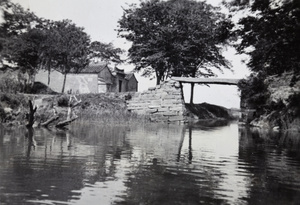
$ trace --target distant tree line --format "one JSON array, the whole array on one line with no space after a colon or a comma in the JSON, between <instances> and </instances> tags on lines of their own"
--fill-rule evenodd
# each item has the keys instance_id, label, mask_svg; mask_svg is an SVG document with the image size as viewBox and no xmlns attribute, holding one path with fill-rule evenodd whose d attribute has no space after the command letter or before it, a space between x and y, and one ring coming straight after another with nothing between
<instances>
[{"instance_id":1,"label":"distant tree line","mask_svg":"<svg viewBox=\"0 0 300 205\"><path fill-rule=\"evenodd\" d=\"M40 70L45 70L49 72L48 85L50 82L50 72L54 69L64 73L64 83L61 91L64 92L66 76L69 72L78 72L82 69L89 63L91 59L97 57L104 61L118 63L122 62L120 56L123 52L121 49L113 47L112 43L107 44L96 41L92 42L89 36L82 28L77 26L69 20L55 21L38 17L32 12L23 9L19 4L15 4L7 0L0 3L4 21L0 26L0 43L1 69L14 69L27 74L29 78L25 86L30 88L33 83L35 74Z\"/></svg>"},{"instance_id":2,"label":"distant tree line","mask_svg":"<svg viewBox=\"0 0 300 205\"><path fill-rule=\"evenodd\" d=\"M209 77L215 75L217 70L230 69L230 64L223 54L223 50L226 45L234 45L238 54L246 54L250 57L247 63L254 76L258 76L262 79L269 75L281 74L286 71L292 71L299 74L300 50L300 0L240 0L224 1L224 5L228 7L231 13L240 10L245 10L247 15L239 20L238 25L234 25L231 15L224 15L218 7L214 7L207 3L194 0L148 0L140 2L138 6L134 4L124 9L123 15L118 22L118 35L133 43L128 51L129 61L135 65L135 71L140 72L146 77L155 77L157 85L171 76L199 77L197 76ZM23 9L20 5L12 3L8 0L2 0L0 4L3 14L4 22L0 27L0 53L3 66L12 65L31 76L41 69L49 71L56 69L67 75L70 71L79 71L86 66L91 58L98 57L106 61L120 63L122 50L111 45L99 42L91 42L90 37L84 32L83 28L78 27L69 20L54 21L37 17L34 13ZM251 83L244 82L245 88L251 90ZM194 85L192 84L192 93L190 102L192 102Z\"/></svg>"}]
</instances>

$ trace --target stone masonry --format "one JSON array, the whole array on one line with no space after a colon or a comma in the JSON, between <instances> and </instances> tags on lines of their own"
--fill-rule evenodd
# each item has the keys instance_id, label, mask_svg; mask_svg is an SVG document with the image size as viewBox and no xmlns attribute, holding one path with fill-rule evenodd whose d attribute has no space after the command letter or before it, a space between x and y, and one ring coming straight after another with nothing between
<instances>
[{"instance_id":1,"label":"stone masonry","mask_svg":"<svg viewBox=\"0 0 300 205\"><path fill-rule=\"evenodd\" d=\"M182 97L182 91L179 81L169 80L153 88L149 88L148 91L142 92L133 93L132 98L127 101L127 109L131 111L141 115L145 115L149 116L151 121L156 122L184 122L186 119L186 111L184 101Z\"/></svg>"}]
</instances>

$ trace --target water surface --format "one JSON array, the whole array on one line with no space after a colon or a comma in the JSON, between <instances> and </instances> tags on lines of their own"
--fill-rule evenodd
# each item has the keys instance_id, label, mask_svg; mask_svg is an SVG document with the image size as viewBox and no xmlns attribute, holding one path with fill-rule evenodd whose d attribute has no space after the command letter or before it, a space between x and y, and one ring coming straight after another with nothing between
<instances>
[{"instance_id":1,"label":"water surface","mask_svg":"<svg viewBox=\"0 0 300 205\"><path fill-rule=\"evenodd\" d=\"M24 129L8 129L0 128L0 204L151 204L298 204L300 200L300 138L299 133L266 133L239 127L237 123L221 124L216 127L211 127L209 123L192 126L164 125L124 126L103 126L95 124L75 123L66 131L39 129L30 130Z\"/></svg>"}]
</instances>

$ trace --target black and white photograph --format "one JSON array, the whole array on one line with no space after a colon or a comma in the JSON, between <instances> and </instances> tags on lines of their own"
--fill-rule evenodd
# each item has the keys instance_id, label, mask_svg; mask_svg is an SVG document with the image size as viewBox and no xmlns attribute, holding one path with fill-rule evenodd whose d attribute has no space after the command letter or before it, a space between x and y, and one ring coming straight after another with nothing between
<instances>
[{"instance_id":1,"label":"black and white photograph","mask_svg":"<svg viewBox=\"0 0 300 205\"><path fill-rule=\"evenodd\" d=\"M300 0L0 0L0 205L224 205L300 205Z\"/></svg>"}]
</instances>

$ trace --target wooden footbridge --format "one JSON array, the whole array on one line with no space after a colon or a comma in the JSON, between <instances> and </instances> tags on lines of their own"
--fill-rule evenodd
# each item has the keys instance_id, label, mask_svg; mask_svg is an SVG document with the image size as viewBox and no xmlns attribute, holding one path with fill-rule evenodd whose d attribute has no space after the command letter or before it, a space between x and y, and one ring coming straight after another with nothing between
<instances>
[{"instance_id":1,"label":"wooden footbridge","mask_svg":"<svg viewBox=\"0 0 300 205\"><path fill-rule=\"evenodd\" d=\"M144 93L135 93L130 100L127 101L127 109L142 115L149 115L151 120L155 122L160 122L164 121L171 122L177 121L181 122L185 122L187 119L185 104L182 86L178 85L181 84L187 83L192 85L197 84L209 84L232 85L237 85L240 79L232 79L210 78L198 78L176 77L172 77L171 79L164 82L160 85L143 92ZM191 100L193 95L193 91L191 93ZM191 92L193 89L194 85L190 87L192 87Z\"/></svg>"},{"instance_id":2,"label":"wooden footbridge","mask_svg":"<svg viewBox=\"0 0 300 205\"><path fill-rule=\"evenodd\" d=\"M173 80L183 83L187 83L202 84L212 84L229 85L237 85L238 83L241 79L234 79L216 78L201 78L183 77L172 77Z\"/></svg>"},{"instance_id":3,"label":"wooden footbridge","mask_svg":"<svg viewBox=\"0 0 300 205\"><path fill-rule=\"evenodd\" d=\"M173 77L170 79L177 81L178 83L179 81L181 85L183 83L187 83L191 84L191 89L190 104L194 103L193 102L194 90L194 85L197 84L204 84L208 86L208 84L212 84L227 85L238 85L238 81L239 83L240 79L234 79L216 78L201 78L183 77ZM184 98L183 91L182 92L182 98Z\"/></svg>"}]
</instances>

